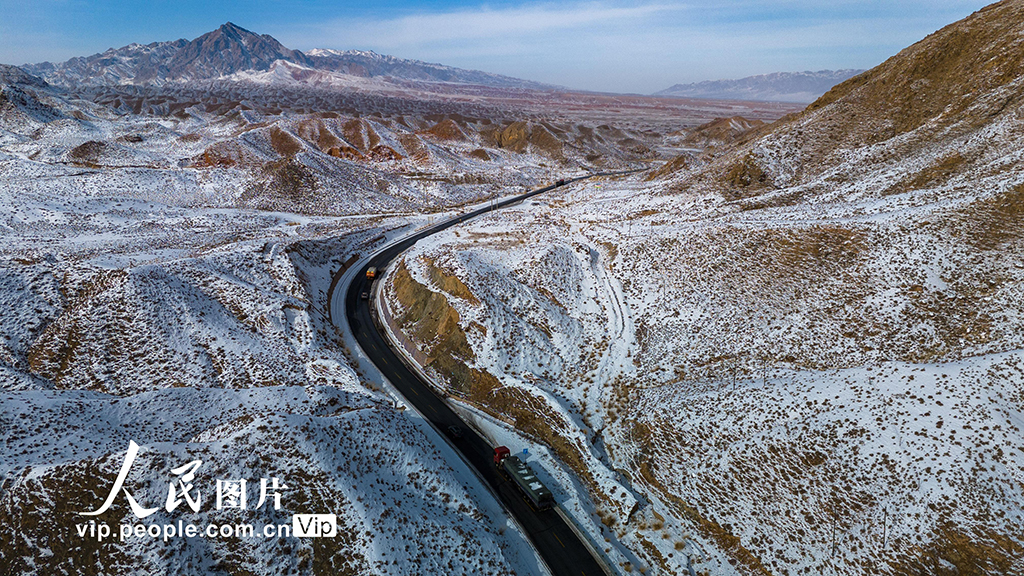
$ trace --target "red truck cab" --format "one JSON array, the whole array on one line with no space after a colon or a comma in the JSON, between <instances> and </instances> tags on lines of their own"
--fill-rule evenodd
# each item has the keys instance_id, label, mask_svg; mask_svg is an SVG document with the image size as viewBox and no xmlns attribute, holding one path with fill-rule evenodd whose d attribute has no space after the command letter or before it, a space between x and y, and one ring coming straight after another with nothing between
<instances>
[{"instance_id":1,"label":"red truck cab","mask_svg":"<svg viewBox=\"0 0 1024 576\"><path fill-rule=\"evenodd\" d=\"M498 467L502 461L510 455L510 450L505 446L499 446L494 449L494 464Z\"/></svg>"}]
</instances>

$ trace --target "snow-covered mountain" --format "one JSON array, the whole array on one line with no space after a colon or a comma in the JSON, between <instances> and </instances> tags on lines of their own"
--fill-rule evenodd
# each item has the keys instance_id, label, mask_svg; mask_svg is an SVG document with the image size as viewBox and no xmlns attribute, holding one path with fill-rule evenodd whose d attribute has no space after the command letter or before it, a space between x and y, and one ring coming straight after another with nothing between
<instances>
[{"instance_id":1,"label":"snow-covered mountain","mask_svg":"<svg viewBox=\"0 0 1024 576\"><path fill-rule=\"evenodd\" d=\"M810 103L839 83L859 74L864 70L843 69L834 71L829 70L798 72L780 72L730 80L717 80L686 84L678 84L653 94L657 96L727 100L794 102Z\"/></svg>"},{"instance_id":2,"label":"snow-covered mountain","mask_svg":"<svg viewBox=\"0 0 1024 576\"><path fill-rule=\"evenodd\" d=\"M25 64L23 69L39 76L44 77L54 84L68 87L87 84L109 85L154 82L162 81L168 74L167 62L187 43L186 39L169 42L157 42L145 45L133 44L117 49L111 48L104 52L90 56L73 58L63 63L53 63Z\"/></svg>"},{"instance_id":3,"label":"snow-covered mountain","mask_svg":"<svg viewBox=\"0 0 1024 576\"><path fill-rule=\"evenodd\" d=\"M286 48L269 35L258 35L228 22L216 30L203 35L186 44L172 56L168 62L168 79L208 79L227 75L243 70L267 70L274 61L283 60L300 64L310 64L309 60L303 53Z\"/></svg>"},{"instance_id":4,"label":"snow-covered mountain","mask_svg":"<svg viewBox=\"0 0 1024 576\"><path fill-rule=\"evenodd\" d=\"M311 65L310 59L302 52L290 50L268 35L258 35L229 22L214 30L190 41L182 39L166 42L157 42L145 45L133 44L90 56L73 58L63 63L45 63L24 65L23 69L40 76L57 85L71 87L87 84L109 85L126 84L159 85L167 82L212 79L246 70L267 70L274 61L283 60L305 65Z\"/></svg>"},{"instance_id":5,"label":"snow-covered mountain","mask_svg":"<svg viewBox=\"0 0 1024 576\"><path fill-rule=\"evenodd\" d=\"M73 58L63 63L30 64L23 66L25 70L59 86L74 87L85 85L162 85L168 83L216 79L242 72L260 72L270 70L275 62L282 61L319 71L336 72L364 78L384 77L402 80L455 83L507 88L552 89L549 85L505 76L377 54L373 51L316 49L305 53L287 48L271 36L255 34L230 22L191 41L182 39L145 45L133 44L90 56Z\"/></svg>"},{"instance_id":6,"label":"snow-covered mountain","mask_svg":"<svg viewBox=\"0 0 1024 576\"><path fill-rule=\"evenodd\" d=\"M0 64L0 85L11 85L20 84L39 87L43 87L47 84L41 78L31 75L21 68L14 66L4 64Z\"/></svg>"},{"instance_id":7,"label":"snow-covered mountain","mask_svg":"<svg viewBox=\"0 0 1024 576\"><path fill-rule=\"evenodd\" d=\"M392 77L398 79L469 84L505 88L550 89L554 86L531 81L474 70L468 70L438 64L399 58L392 56L379 54L372 51L354 50L341 51L326 49L314 49L305 54L311 58L316 69L337 71L352 75L368 77Z\"/></svg>"}]
</instances>

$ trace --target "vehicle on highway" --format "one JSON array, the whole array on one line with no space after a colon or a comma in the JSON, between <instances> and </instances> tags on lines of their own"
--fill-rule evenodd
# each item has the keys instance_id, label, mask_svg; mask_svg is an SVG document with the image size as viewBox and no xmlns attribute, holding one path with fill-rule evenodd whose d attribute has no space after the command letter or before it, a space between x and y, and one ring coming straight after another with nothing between
<instances>
[{"instance_id":1,"label":"vehicle on highway","mask_svg":"<svg viewBox=\"0 0 1024 576\"><path fill-rule=\"evenodd\" d=\"M365 292L361 292L360 297L363 300L368 300L368 296L369 296L368 292L364 291Z\"/></svg>"},{"instance_id":2,"label":"vehicle on highway","mask_svg":"<svg viewBox=\"0 0 1024 576\"><path fill-rule=\"evenodd\" d=\"M536 476L530 467L517 456L511 456L508 447L500 446L494 449L494 461L500 472L509 480L513 482L531 505L538 510L550 509L554 504L553 495Z\"/></svg>"},{"instance_id":3,"label":"vehicle on highway","mask_svg":"<svg viewBox=\"0 0 1024 576\"><path fill-rule=\"evenodd\" d=\"M372 281L377 276L377 272L378 272L376 267L369 267L366 272L366 279Z\"/></svg>"},{"instance_id":4,"label":"vehicle on highway","mask_svg":"<svg viewBox=\"0 0 1024 576\"><path fill-rule=\"evenodd\" d=\"M566 184L566 180L562 179L560 179L556 181L556 186L562 186Z\"/></svg>"}]
</instances>

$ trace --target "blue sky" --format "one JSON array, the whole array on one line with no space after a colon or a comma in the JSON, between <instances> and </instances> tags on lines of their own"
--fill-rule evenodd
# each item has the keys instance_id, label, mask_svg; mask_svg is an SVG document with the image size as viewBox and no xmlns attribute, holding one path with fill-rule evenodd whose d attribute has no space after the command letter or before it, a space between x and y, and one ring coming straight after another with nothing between
<instances>
[{"instance_id":1,"label":"blue sky","mask_svg":"<svg viewBox=\"0 0 1024 576\"><path fill-rule=\"evenodd\" d=\"M649 93L677 83L744 76L768 72L871 67L941 27L960 19L989 3L983 0L828 0L693 0L522 2L379 0L348 2L313 0L287 2L167 0L127 1L40 0L15 2L0 0L0 62L17 64L47 60L59 61L129 44L195 37L230 21L253 31L272 35L290 48L370 49L382 53L527 78L581 89Z\"/></svg>"}]
</instances>

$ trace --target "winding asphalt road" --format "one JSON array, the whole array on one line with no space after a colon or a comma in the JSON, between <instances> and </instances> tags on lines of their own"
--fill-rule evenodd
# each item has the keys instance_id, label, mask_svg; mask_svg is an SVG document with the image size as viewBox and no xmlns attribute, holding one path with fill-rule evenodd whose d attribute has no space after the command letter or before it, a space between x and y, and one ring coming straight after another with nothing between
<instances>
[{"instance_id":1,"label":"winding asphalt road","mask_svg":"<svg viewBox=\"0 0 1024 576\"><path fill-rule=\"evenodd\" d=\"M500 475L493 464L493 447L457 416L426 382L406 366L379 331L371 314L371 300L360 299L361 292L373 293L365 274L367 268L372 267L382 270L393 260L421 239L486 213L552 190L560 186L556 184L504 200L453 218L405 238L376 255L359 270L345 289L345 312L351 329L363 351L400 393L441 433L445 434L449 426L456 425L464 429L463 437L453 440L454 445L500 498L504 505L517 519L555 576L599 576L605 573L600 564L555 510L537 511L530 506L515 486ZM597 176L625 174L630 172L596 174L567 180L562 185Z\"/></svg>"}]
</instances>

